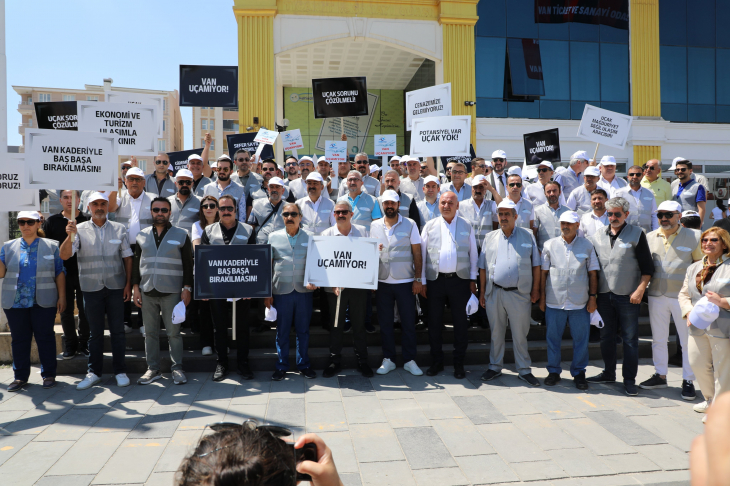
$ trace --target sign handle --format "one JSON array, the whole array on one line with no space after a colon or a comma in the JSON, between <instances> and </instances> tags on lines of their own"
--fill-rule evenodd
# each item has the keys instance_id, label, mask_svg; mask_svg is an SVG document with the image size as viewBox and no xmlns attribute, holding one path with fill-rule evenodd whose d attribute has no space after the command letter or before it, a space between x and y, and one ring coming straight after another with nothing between
<instances>
[{"instance_id":1,"label":"sign handle","mask_svg":"<svg viewBox=\"0 0 730 486\"><path fill-rule=\"evenodd\" d=\"M232 326L233 330L232 333L233 341L236 341L236 307L237 301L233 299L232 320Z\"/></svg>"},{"instance_id":2,"label":"sign handle","mask_svg":"<svg viewBox=\"0 0 730 486\"><path fill-rule=\"evenodd\" d=\"M596 161L597 152L600 144L598 143L597 142L596 148L594 152L594 155L593 160Z\"/></svg>"},{"instance_id":3,"label":"sign handle","mask_svg":"<svg viewBox=\"0 0 730 486\"><path fill-rule=\"evenodd\" d=\"M340 287L340 292L337 296L336 313L334 324L334 328L338 326L339 313L340 307L340 302L341 294L343 289L341 288Z\"/></svg>"},{"instance_id":4,"label":"sign handle","mask_svg":"<svg viewBox=\"0 0 730 486\"><path fill-rule=\"evenodd\" d=\"M75 221L76 201L76 194L77 194L76 190L72 190L72 199L71 212L72 220ZM72 233L71 236L71 241L73 242L75 241L76 233Z\"/></svg>"},{"instance_id":5,"label":"sign handle","mask_svg":"<svg viewBox=\"0 0 730 486\"><path fill-rule=\"evenodd\" d=\"M345 134L344 133L344 118L342 117L340 117L340 121L341 135Z\"/></svg>"},{"instance_id":6,"label":"sign handle","mask_svg":"<svg viewBox=\"0 0 730 486\"><path fill-rule=\"evenodd\" d=\"M298 160L298 154L297 149L292 149L291 151L293 156L297 158Z\"/></svg>"},{"instance_id":7,"label":"sign handle","mask_svg":"<svg viewBox=\"0 0 730 486\"><path fill-rule=\"evenodd\" d=\"M388 160L387 162L388 156L384 155L383 154L382 159L381 170L385 170L385 168L388 164Z\"/></svg>"}]
</instances>

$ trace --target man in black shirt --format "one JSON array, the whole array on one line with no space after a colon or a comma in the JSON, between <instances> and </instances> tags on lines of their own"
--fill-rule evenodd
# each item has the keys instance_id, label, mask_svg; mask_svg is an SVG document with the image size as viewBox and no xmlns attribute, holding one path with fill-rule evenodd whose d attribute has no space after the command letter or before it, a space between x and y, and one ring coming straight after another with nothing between
<instances>
[{"instance_id":1,"label":"man in black shirt","mask_svg":"<svg viewBox=\"0 0 730 486\"><path fill-rule=\"evenodd\" d=\"M88 358L89 325L85 315L83 303L83 296L80 288L77 259L76 254L63 262L66 270L66 308L61 314L61 322L64 334L64 346L63 359L72 359L78 353ZM60 200L63 210L59 213L51 216L43 223L43 230L47 238L57 241L59 245L67 238L66 227L71 216L72 200L73 191L76 193L77 204L80 196L79 191L63 190L60 195ZM77 225L88 220L79 210L75 208L75 220ZM78 309L79 317L78 336L76 328L74 313L74 298Z\"/></svg>"}]
</instances>

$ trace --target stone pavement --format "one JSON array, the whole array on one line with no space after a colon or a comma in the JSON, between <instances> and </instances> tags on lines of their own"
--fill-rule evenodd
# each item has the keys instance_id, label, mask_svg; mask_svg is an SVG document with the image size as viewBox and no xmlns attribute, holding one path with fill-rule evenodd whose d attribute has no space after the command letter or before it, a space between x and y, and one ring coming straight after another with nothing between
<instances>
[{"instance_id":1,"label":"stone pavement","mask_svg":"<svg viewBox=\"0 0 730 486\"><path fill-rule=\"evenodd\" d=\"M689 484L688 453L692 439L703 430L702 416L692 411L693 403L680 400L681 369L670 367L669 390L641 391L638 398L626 397L622 386L595 385L587 392L577 391L566 370L558 387L529 388L511 371L487 385L479 380L483 366L469 366L467 380L454 380L451 369L434 378L414 377L401 369L368 380L348 369L337 378L308 380L292 373L282 382L269 382L270 373L256 372L256 381L244 381L234 373L221 383L211 381L212 373L190 373L187 385L173 386L169 377L150 385L119 388L108 374L103 385L82 392L75 389L80 376L61 376L56 389L42 390L36 368L31 376L34 384L18 395L4 391L12 380L12 369L0 369L0 485L5 486L80 486L112 484L170 486L182 458L191 450L209 422L251 419L289 425L297 436L306 431L320 434L333 451L344 485L479 485L483 484L590 485ZM641 360L638 379L643 381L654 372L649 360ZM542 379L548 372L537 363L534 374ZM600 362L590 362L589 375L599 371Z\"/></svg>"}]
</instances>

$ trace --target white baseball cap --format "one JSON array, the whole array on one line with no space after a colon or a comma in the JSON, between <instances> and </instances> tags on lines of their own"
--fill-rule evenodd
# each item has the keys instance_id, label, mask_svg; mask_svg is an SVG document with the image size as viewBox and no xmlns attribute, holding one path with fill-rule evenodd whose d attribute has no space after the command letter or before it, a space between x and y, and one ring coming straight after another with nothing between
<instances>
[{"instance_id":1,"label":"white baseball cap","mask_svg":"<svg viewBox=\"0 0 730 486\"><path fill-rule=\"evenodd\" d=\"M217 161L211 161L209 165L212 168L217 168Z\"/></svg>"},{"instance_id":2,"label":"white baseball cap","mask_svg":"<svg viewBox=\"0 0 730 486\"><path fill-rule=\"evenodd\" d=\"M471 294L469 301L467 302L466 311L467 315L471 315L475 313L476 313L479 308L479 302L475 295Z\"/></svg>"},{"instance_id":3,"label":"white baseball cap","mask_svg":"<svg viewBox=\"0 0 730 486\"><path fill-rule=\"evenodd\" d=\"M440 186L441 181L440 180L438 177L431 175L429 175L424 178L424 187L426 183L433 182Z\"/></svg>"},{"instance_id":4,"label":"white baseball cap","mask_svg":"<svg viewBox=\"0 0 730 486\"><path fill-rule=\"evenodd\" d=\"M303 160L307 160L314 163L313 159L309 156L305 155L299 159L299 162L302 162Z\"/></svg>"},{"instance_id":5,"label":"white baseball cap","mask_svg":"<svg viewBox=\"0 0 730 486\"><path fill-rule=\"evenodd\" d=\"M380 169L380 167L378 165L374 164L370 166L370 172L371 174L379 171Z\"/></svg>"},{"instance_id":6,"label":"white baseball cap","mask_svg":"<svg viewBox=\"0 0 730 486\"><path fill-rule=\"evenodd\" d=\"M658 207L656 211L665 211L678 212L682 212L682 208L681 204L676 201L672 200L663 201Z\"/></svg>"},{"instance_id":7,"label":"white baseball cap","mask_svg":"<svg viewBox=\"0 0 730 486\"><path fill-rule=\"evenodd\" d=\"M707 297L702 297L695 305L688 316L688 320L691 324L700 329L707 329L719 316L719 307L708 300Z\"/></svg>"},{"instance_id":8,"label":"white baseball cap","mask_svg":"<svg viewBox=\"0 0 730 486\"><path fill-rule=\"evenodd\" d=\"M314 171L316 172L310 172L307 177L306 181L312 180L320 182L324 184L324 180L322 176L318 172Z\"/></svg>"},{"instance_id":9,"label":"white baseball cap","mask_svg":"<svg viewBox=\"0 0 730 486\"><path fill-rule=\"evenodd\" d=\"M201 155L195 154L191 154L188 158L187 160L189 161L194 160L199 160L202 162L203 159L202 159Z\"/></svg>"},{"instance_id":10,"label":"white baseball cap","mask_svg":"<svg viewBox=\"0 0 730 486\"><path fill-rule=\"evenodd\" d=\"M600 162L600 165L616 165L616 162L614 156L608 155L604 155L606 156L603 156Z\"/></svg>"},{"instance_id":11,"label":"white baseball cap","mask_svg":"<svg viewBox=\"0 0 730 486\"><path fill-rule=\"evenodd\" d=\"M672 164L673 168L677 163L684 162L689 162L689 160L683 157L677 157L673 159Z\"/></svg>"},{"instance_id":12,"label":"white baseball cap","mask_svg":"<svg viewBox=\"0 0 730 486\"><path fill-rule=\"evenodd\" d=\"M269 180L268 185L278 185L283 187L285 186L283 180L280 178L275 176L270 179Z\"/></svg>"},{"instance_id":13,"label":"white baseball cap","mask_svg":"<svg viewBox=\"0 0 730 486\"><path fill-rule=\"evenodd\" d=\"M95 201L100 200L109 201L108 197L105 193L97 192L93 192L89 197L87 201L87 205Z\"/></svg>"},{"instance_id":14,"label":"white baseball cap","mask_svg":"<svg viewBox=\"0 0 730 486\"><path fill-rule=\"evenodd\" d=\"M566 211L560 216L559 221L560 222L573 223L579 223L580 221L580 216L576 213L578 212L570 211Z\"/></svg>"},{"instance_id":15,"label":"white baseball cap","mask_svg":"<svg viewBox=\"0 0 730 486\"><path fill-rule=\"evenodd\" d=\"M218 161L225 160L229 160L230 162L231 158L226 154L223 154L217 158Z\"/></svg>"},{"instance_id":16,"label":"white baseball cap","mask_svg":"<svg viewBox=\"0 0 730 486\"><path fill-rule=\"evenodd\" d=\"M571 156L570 160L578 160L580 159L588 161L590 158L588 155L586 151L577 151Z\"/></svg>"},{"instance_id":17,"label":"white baseball cap","mask_svg":"<svg viewBox=\"0 0 730 486\"><path fill-rule=\"evenodd\" d=\"M522 174L521 167L517 166L513 166L508 169L508 176L514 175L518 175L522 178Z\"/></svg>"},{"instance_id":18,"label":"white baseball cap","mask_svg":"<svg viewBox=\"0 0 730 486\"><path fill-rule=\"evenodd\" d=\"M491 158L493 159L498 158L502 158L506 159L506 155L505 151L501 150L495 150L492 154Z\"/></svg>"},{"instance_id":19,"label":"white baseball cap","mask_svg":"<svg viewBox=\"0 0 730 486\"><path fill-rule=\"evenodd\" d=\"M391 158L389 162L398 161L400 162L401 160L402 159L398 156L396 155L392 157ZM404 157L407 161L407 156L405 156Z\"/></svg>"},{"instance_id":20,"label":"white baseball cap","mask_svg":"<svg viewBox=\"0 0 730 486\"><path fill-rule=\"evenodd\" d=\"M126 177L135 176L141 177L145 178L145 174L140 168L136 167L131 167L127 172Z\"/></svg>"},{"instance_id":21,"label":"white baseball cap","mask_svg":"<svg viewBox=\"0 0 730 486\"><path fill-rule=\"evenodd\" d=\"M584 176L593 176L600 177L600 172L598 168L594 166L588 166L584 171Z\"/></svg>"},{"instance_id":22,"label":"white baseball cap","mask_svg":"<svg viewBox=\"0 0 730 486\"><path fill-rule=\"evenodd\" d=\"M271 306L265 309L265 320L269 322L273 322L277 320L277 312L273 305L271 305Z\"/></svg>"},{"instance_id":23,"label":"white baseball cap","mask_svg":"<svg viewBox=\"0 0 730 486\"><path fill-rule=\"evenodd\" d=\"M29 219L40 220L40 214L36 211L20 211L19 213L18 211L17 219Z\"/></svg>"},{"instance_id":24,"label":"white baseball cap","mask_svg":"<svg viewBox=\"0 0 730 486\"><path fill-rule=\"evenodd\" d=\"M177 171L176 178L185 177L192 179L194 179L194 177L191 171L183 168Z\"/></svg>"},{"instance_id":25,"label":"white baseball cap","mask_svg":"<svg viewBox=\"0 0 730 486\"><path fill-rule=\"evenodd\" d=\"M398 194L393 190L386 190L381 197L381 201L383 202L387 201L398 202L400 201L400 198Z\"/></svg>"},{"instance_id":26,"label":"white baseball cap","mask_svg":"<svg viewBox=\"0 0 730 486\"><path fill-rule=\"evenodd\" d=\"M689 210L682 212L682 217L700 217L699 213L693 210Z\"/></svg>"},{"instance_id":27,"label":"white baseball cap","mask_svg":"<svg viewBox=\"0 0 730 486\"><path fill-rule=\"evenodd\" d=\"M504 208L511 209L516 209L516 205L514 202L509 199L504 199L498 204L498 209Z\"/></svg>"},{"instance_id":28,"label":"white baseball cap","mask_svg":"<svg viewBox=\"0 0 730 486\"><path fill-rule=\"evenodd\" d=\"M492 167L494 167L492 161L490 160L486 160L484 161L486 166L494 168Z\"/></svg>"},{"instance_id":29,"label":"white baseball cap","mask_svg":"<svg viewBox=\"0 0 730 486\"><path fill-rule=\"evenodd\" d=\"M472 186L474 186L488 182L487 181L487 179L483 176L485 175L478 174L472 178Z\"/></svg>"},{"instance_id":30,"label":"white baseball cap","mask_svg":"<svg viewBox=\"0 0 730 486\"><path fill-rule=\"evenodd\" d=\"M542 166L550 168L552 170L554 170L552 163L550 161L544 160L538 164L538 166Z\"/></svg>"},{"instance_id":31,"label":"white baseball cap","mask_svg":"<svg viewBox=\"0 0 730 486\"><path fill-rule=\"evenodd\" d=\"M172 314L172 324L180 324L185 321L186 313L186 308L184 302L180 301L173 309Z\"/></svg>"}]
</instances>

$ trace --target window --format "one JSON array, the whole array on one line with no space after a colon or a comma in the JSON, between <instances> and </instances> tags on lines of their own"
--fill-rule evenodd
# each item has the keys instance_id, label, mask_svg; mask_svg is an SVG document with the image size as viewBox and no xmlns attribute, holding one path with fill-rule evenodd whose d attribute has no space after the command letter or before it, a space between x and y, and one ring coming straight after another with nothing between
<instances>
[{"instance_id":1,"label":"window","mask_svg":"<svg viewBox=\"0 0 730 486\"><path fill-rule=\"evenodd\" d=\"M28 97L27 100L27 104L29 104L29 105L33 103L32 97Z\"/></svg>"},{"instance_id":2,"label":"window","mask_svg":"<svg viewBox=\"0 0 730 486\"><path fill-rule=\"evenodd\" d=\"M210 130L214 130L215 129L214 124L214 119L210 119L209 122L209 128Z\"/></svg>"},{"instance_id":3,"label":"window","mask_svg":"<svg viewBox=\"0 0 730 486\"><path fill-rule=\"evenodd\" d=\"M50 199L46 198L41 202L41 212L46 214L50 212L50 207L49 200Z\"/></svg>"},{"instance_id":4,"label":"window","mask_svg":"<svg viewBox=\"0 0 730 486\"><path fill-rule=\"evenodd\" d=\"M87 95L87 101L99 101L99 96L95 95Z\"/></svg>"},{"instance_id":5,"label":"window","mask_svg":"<svg viewBox=\"0 0 730 486\"><path fill-rule=\"evenodd\" d=\"M208 130L208 120L206 119L202 119L201 122L201 126L202 130Z\"/></svg>"},{"instance_id":6,"label":"window","mask_svg":"<svg viewBox=\"0 0 730 486\"><path fill-rule=\"evenodd\" d=\"M75 101L75 95L65 95L67 94L63 95L63 101Z\"/></svg>"},{"instance_id":7,"label":"window","mask_svg":"<svg viewBox=\"0 0 730 486\"><path fill-rule=\"evenodd\" d=\"M145 159L138 159L138 166L142 171L146 173L147 171L147 160Z\"/></svg>"},{"instance_id":8,"label":"window","mask_svg":"<svg viewBox=\"0 0 730 486\"><path fill-rule=\"evenodd\" d=\"M166 113L167 111L167 102L166 98L163 98L163 112Z\"/></svg>"},{"instance_id":9,"label":"window","mask_svg":"<svg viewBox=\"0 0 730 486\"><path fill-rule=\"evenodd\" d=\"M159 140L158 141L158 151L161 152L166 152L166 140L161 139Z\"/></svg>"},{"instance_id":10,"label":"window","mask_svg":"<svg viewBox=\"0 0 730 486\"><path fill-rule=\"evenodd\" d=\"M239 125L238 121L234 120L225 120L224 118L223 123L223 130L226 131L231 131L238 132L239 130Z\"/></svg>"},{"instance_id":11,"label":"window","mask_svg":"<svg viewBox=\"0 0 730 486\"><path fill-rule=\"evenodd\" d=\"M51 100L51 94L49 93L39 93L38 98L39 98L39 102L50 102Z\"/></svg>"},{"instance_id":12,"label":"window","mask_svg":"<svg viewBox=\"0 0 730 486\"><path fill-rule=\"evenodd\" d=\"M215 149L215 138L211 139L210 149L211 151ZM201 146L204 147L205 145L205 139L201 139Z\"/></svg>"},{"instance_id":13,"label":"window","mask_svg":"<svg viewBox=\"0 0 730 486\"><path fill-rule=\"evenodd\" d=\"M505 68L505 94L504 99L509 99L533 96L541 96L545 95L539 40L524 38L520 39L507 38L507 64Z\"/></svg>"},{"instance_id":14,"label":"window","mask_svg":"<svg viewBox=\"0 0 730 486\"><path fill-rule=\"evenodd\" d=\"M166 120L163 119L162 124L162 128L163 132L166 131Z\"/></svg>"}]
</instances>

